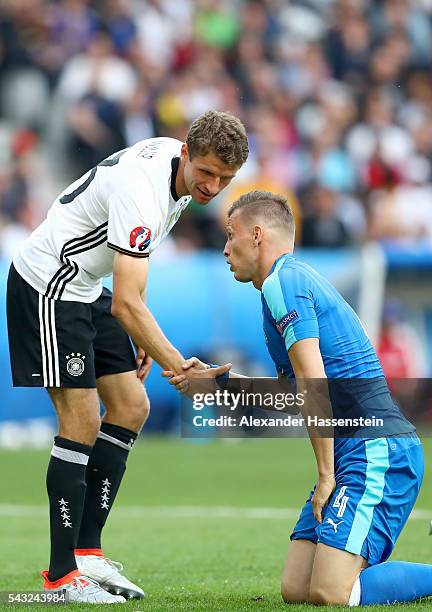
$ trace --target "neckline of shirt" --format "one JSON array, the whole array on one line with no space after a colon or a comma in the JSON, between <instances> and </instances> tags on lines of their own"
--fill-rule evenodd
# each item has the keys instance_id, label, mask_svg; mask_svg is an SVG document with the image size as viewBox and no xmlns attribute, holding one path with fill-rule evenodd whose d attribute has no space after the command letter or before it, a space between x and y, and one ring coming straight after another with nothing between
<instances>
[{"instance_id":1,"label":"neckline of shirt","mask_svg":"<svg viewBox=\"0 0 432 612\"><path fill-rule=\"evenodd\" d=\"M269 276L274 271L278 263L282 258L286 258L287 256L294 257L293 253L287 252L278 257L273 264Z\"/></svg>"},{"instance_id":2,"label":"neckline of shirt","mask_svg":"<svg viewBox=\"0 0 432 612\"><path fill-rule=\"evenodd\" d=\"M176 188L176 179L178 171L180 161L180 157L173 157L171 161L171 166L172 172L171 176L170 189L171 195L176 202L180 199L180 198L177 193Z\"/></svg>"}]
</instances>

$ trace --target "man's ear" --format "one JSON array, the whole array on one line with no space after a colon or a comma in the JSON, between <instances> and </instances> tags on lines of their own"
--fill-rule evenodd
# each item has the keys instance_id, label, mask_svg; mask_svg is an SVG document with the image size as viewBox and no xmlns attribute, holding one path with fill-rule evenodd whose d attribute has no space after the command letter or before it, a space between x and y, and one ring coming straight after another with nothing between
<instances>
[{"instance_id":1,"label":"man's ear","mask_svg":"<svg viewBox=\"0 0 432 612\"><path fill-rule=\"evenodd\" d=\"M263 230L261 226L257 225L255 225L253 229L253 242L254 246L258 246L262 240L263 236Z\"/></svg>"},{"instance_id":2,"label":"man's ear","mask_svg":"<svg viewBox=\"0 0 432 612\"><path fill-rule=\"evenodd\" d=\"M188 148L186 143L183 143L181 149L181 158L184 159L184 160L188 158Z\"/></svg>"}]
</instances>

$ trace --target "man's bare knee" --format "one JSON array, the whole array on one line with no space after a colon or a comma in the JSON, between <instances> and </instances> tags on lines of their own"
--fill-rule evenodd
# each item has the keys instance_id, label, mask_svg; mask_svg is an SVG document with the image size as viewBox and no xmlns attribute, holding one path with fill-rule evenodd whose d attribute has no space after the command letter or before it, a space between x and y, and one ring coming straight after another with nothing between
<instances>
[{"instance_id":1,"label":"man's bare knee","mask_svg":"<svg viewBox=\"0 0 432 612\"><path fill-rule=\"evenodd\" d=\"M48 391L55 408L57 414L59 425L59 436L84 444L93 445L100 427L100 409L99 400L95 389L80 389L50 388Z\"/></svg>"},{"instance_id":2,"label":"man's bare knee","mask_svg":"<svg viewBox=\"0 0 432 612\"><path fill-rule=\"evenodd\" d=\"M150 402L144 387L141 392L133 395L128 402L119 404L116 402L107 401L105 405L106 409L106 413L104 417L104 421L119 425L137 433L139 433L150 413Z\"/></svg>"},{"instance_id":3,"label":"man's bare knee","mask_svg":"<svg viewBox=\"0 0 432 612\"><path fill-rule=\"evenodd\" d=\"M281 586L281 594L282 598L285 603L307 603L309 595L309 588L304 585L300 585L291 580L282 579Z\"/></svg>"},{"instance_id":4,"label":"man's bare knee","mask_svg":"<svg viewBox=\"0 0 432 612\"><path fill-rule=\"evenodd\" d=\"M104 421L119 425L137 433L140 432L149 415L150 409L149 403L143 403L141 404L129 405L127 414L124 410L115 411L113 410L108 410L104 418Z\"/></svg>"},{"instance_id":5,"label":"man's bare knee","mask_svg":"<svg viewBox=\"0 0 432 612\"><path fill-rule=\"evenodd\" d=\"M367 563L361 556L320 543L318 543L310 583L310 602L319 605L346 605L348 604L353 585L361 570Z\"/></svg>"},{"instance_id":6,"label":"man's bare knee","mask_svg":"<svg viewBox=\"0 0 432 612\"><path fill-rule=\"evenodd\" d=\"M143 392L137 400L132 407L131 414L135 421L135 426L140 430L146 421L149 415L150 411L150 402L147 394L145 389L143 387Z\"/></svg>"},{"instance_id":7,"label":"man's bare knee","mask_svg":"<svg viewBox=\"0 0 432 612\"><path fill-rule=\"evenodd\" d=\"M295 539L290 544L281 580L281 594L285 603L303 603L308 602L310 581L316 548L316 545L311 541L300 539Z\"/></svg>"},{"instance_id":8,"label":"man's bare knee","mask_svg":"<svg viewBox=\"0 0 432 612\"><path fill-rule=\"evenodd\" d=\"M317 605L347 605L349 601L349 594L339 585L329 586L320 584L314 585L312 584L310 589L309 598L310 603Z\"/></svg>"}]
</instances>

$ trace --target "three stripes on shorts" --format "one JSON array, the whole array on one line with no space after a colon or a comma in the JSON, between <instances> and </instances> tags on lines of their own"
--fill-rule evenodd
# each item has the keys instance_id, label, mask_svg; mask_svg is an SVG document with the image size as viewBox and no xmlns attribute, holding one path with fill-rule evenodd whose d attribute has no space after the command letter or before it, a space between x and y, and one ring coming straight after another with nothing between
<instances>
[{"instance_id":1,"label":"three stripes on shorts","mask_svg":"<svg viewBox=\"0 0 432 612\"><path fill-rule=\"evenodd\" d=\"M63 263L48 284L45 295L39 295L39 318L42 358L43 381L45 387L60 387L60 372L55 317L55 301L60 300L67 284L76 277L79 271L77 263L69 259L72 256L90 250L102 244L107 240L108 223L107 221L82 237L75 238L66 242L60 253L60 259Z\"/></svg>"}]
</instances>

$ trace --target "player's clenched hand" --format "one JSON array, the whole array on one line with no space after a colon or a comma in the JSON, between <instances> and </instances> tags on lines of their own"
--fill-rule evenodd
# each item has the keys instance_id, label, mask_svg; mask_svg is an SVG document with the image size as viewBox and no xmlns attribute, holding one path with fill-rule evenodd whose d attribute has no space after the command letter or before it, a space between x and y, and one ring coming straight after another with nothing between
<instances>
[{"instance_id":1,"label":"player's clenched hand","mask_svg":"<svg viewBox=\"0 0 432 612\"><path fill-rule=\"evenodd\" d=\"M190 388L190 380L183 374L175 376L172 371L164 371L160 374L165 378L169 378L169 384L175 386L176 390L182 393L187 393Z\"/></svg>"},{"instance_id":2,"label":"player's clenched hand","mask_svg":"<svg viewBox=\"0 0 432 612\"><path fill-rule=\"evenodd\" d=\"M161 375L166 378L169 378L169 384L175 386L176 390L182 393L187 393L190 387L189 377L184 374L175 375L173 371L166 370L161 372ZM192 368L197 371L202 370L206 370L211 369L209 365L201 361L197 357L193 357L186 360L182 365L183 370L189 370Z\"/></svg>"},{"instance_id":3,"label":"player's clenched hand","mask_svg":"<svg viewBox=\"0 0 432 612\"><path fill-rule=\"evenodd\" d=\"M162 374L163 377L169 378L169 384L173 385L180 393L187 393L190 389L192 380L195 383L194 386L200 381L204 381L210 379L215 379L216 377L226 373L231 369L232 365L233 364L229 363L214 368L202 362L197 357L192 357L185 362L182 366L186 373L176 375L171 371L163 371Z\"/></svg>"},{"instance_id":4,"label":"player's clenched hand","mask_svg":"<svg viewBox=\"0 0 432 612\"><path fill-rule=\"evenodd\" d=\"M327 476L320 476L313 495L311 502L314 516L319 523L322 523L322 511L324 507L328 504L329 499L336 487L336 483L335 479L333 475Z\"/></svg>"},{"instance_id":5,"label":"player's clenched hand","mask_svg":"<svg viewBox=\"0 0 432 612\"><path fill-rule=\"evenodd\" d=\"M187 370L191 370L189 369L193 368L196 370L206 370L210 369L211 366L201 361L196 357L192 357L188 359L182 364L182 369L186 371Z\"/></svg>"},{"instance_id":6,"label":"player's clenched hand","mask_svg":"<svg viewBox=\"0 0 432 612\"><path fill-rule=\"evenodd\" d=\"M136 356L137 372L137 378L139 378L142 383L144 383L150 371L153 361L153 359L145 353L145 352L142 348L138 347Z\"/></svg>"},{"instance_id":7,"label":"player's clenched hand","mask_svg":"<svg viewBox=\"0 0 432 612\"><path fill-rule=\"evenodd\" d=\"M213 378L213 379L226 373L232 368L232 364L230 363L215 367L209 365L202 362L197 357L193 357L185 361L182 367L185 372L185 376L190 379L206 379Z\"/></svg>"}]
</instances>

